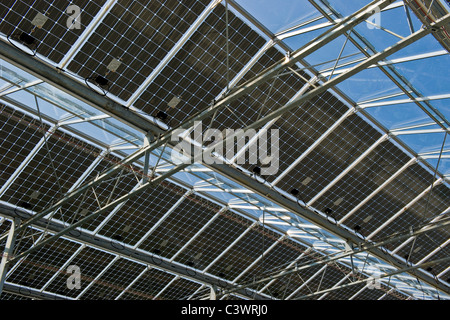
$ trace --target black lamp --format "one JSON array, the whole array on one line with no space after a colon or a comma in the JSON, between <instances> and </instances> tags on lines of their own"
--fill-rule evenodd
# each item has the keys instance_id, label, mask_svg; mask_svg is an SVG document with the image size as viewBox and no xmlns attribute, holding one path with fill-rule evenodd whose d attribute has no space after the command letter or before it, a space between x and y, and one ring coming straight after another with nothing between
<instances>
[{"instance_id":1,"label":"black lamp","mask_svg":"<svg viewBox=\"0 0 450 320\"><path fill-rule=\"evenodd\" d=\"M259 175L261 174L261 168L257 166L255 167L254 167L252 171L253 171L254 174Z\"/></svg>"},{"instance_id":2,"label":"black lamp","mask_svg":"<svg viewBox=\"0 0 450 320\"><path fill-rule=\"evenodd\" d=\"M165 122L168 118L168 114L162 111L158 111L156 115L156 119L157 118L162 121Z\"/></svg>"}]
</instances>

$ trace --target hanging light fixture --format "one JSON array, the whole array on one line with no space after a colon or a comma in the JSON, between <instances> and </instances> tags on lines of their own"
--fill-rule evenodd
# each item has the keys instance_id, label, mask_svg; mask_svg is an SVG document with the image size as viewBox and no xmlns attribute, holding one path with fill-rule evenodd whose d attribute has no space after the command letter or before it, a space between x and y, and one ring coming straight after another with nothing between
<instances>
[{"instance_id":1,"label":"hanging light fixture","mask_svg":"<svg viewBox=\"0 0 450 320\"><path fill-rule=\"evenodd\" d=\"M48 18L45 14L38 12L34 18L31 22L32 27L29 33L25 31L13 33L8 36L7 38L10 43L17 48L35 57L37 50L39 42L33 34L36 29L41 29L48 19ZM24 47L31 51L31 53L24 49Z\"/></svg>"}]
</instances>

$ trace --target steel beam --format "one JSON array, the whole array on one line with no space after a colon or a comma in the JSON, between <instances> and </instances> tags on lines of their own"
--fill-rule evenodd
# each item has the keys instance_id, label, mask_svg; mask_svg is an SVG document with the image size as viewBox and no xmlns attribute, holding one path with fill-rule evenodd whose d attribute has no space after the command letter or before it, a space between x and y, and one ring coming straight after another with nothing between
<instances>
[{"instance_id":1,"label":"steel beam","mask_svg":"<svg viewBox=\"0 0 450 320\"><path fill-rule=\"evenodd\" d=\"M73 298L58 294L46 292L47 291L40 291L34 288L26 286L6 282L4 285L3 292L8 293L15 295L21 296L35 300L74 300Z\"/></svg>"},{"instance_id":2,"label":"steel beam","mask_svg":"<svg viewBox=\"0 0 450 320\"><path fill-rule=\"evenodd\" d=\"M40 79L36 80L35 80L23 85L19 86L16 87L9 90L4 91L0 92L0 97L2 97L9 94L25 89L43 83L44 81Z\"/></svg>"},{"instance_id":3,"label":"steel beam","mask_svg":"<svg viewBox=\"0 0 450 320\"><path fill-rule=\"evenodd\" d=\"M152 72L140 86L133 94L126 103L126 107L130 108L139 97L147 88L150 84L160 73L185 44L214 9L222 0L212 0L209 4L204 10L191 25L189 28L172 48L165 56L163 60L154 68Z\"/></svg>"},{"instance_id":4,"label":"steel beam","mask_svg":"<svg viewBox=\"0 0 450 320\"><path fill-rule=\"evenodd\" d=\"M326 268L329 266L326 264L321 268L313 275L306 281L295 290L287 297L286 296L286 300L289 300L294 296L310 282L315 278L321 274L322 272L326 272Z\"/></svg>"},{"instance_id":5,"label":"steel beam","mask_svg":"<svg viewBox=\"0 0 450 320\"><path fill-rule=\"evenodd\" d=\"M450 99L450 94L442 94L438 95L434 95L430 96L419 97L404 99L390 100L379 102L371 102L363 103L359 104L359 107L364 109L369 108L376 107L393 106L401 104L412 103L416 102L431 101L437 100Z\"/></svg>"},{"instance_id":6,"label":"steel beam","mask_svg":"<svg viewBox=\"0 0 450 320\"><path fill-rule=\"evenodd\" d=\"M436 57L446 55L449 53L445 50L440 50L438 51L431 52L424 54L416 55L399 58L394 59L385 61L381 61L374 65L368 67L368 69L376 68L408 62L416 61L418 60ZM353 61L347 62L342 64L338 66L334 74L340 74L348 70L342 67L353 64L357 62L363 61L364 58L360 58ZM331 72L326 69L319 71L323 77L330 77ZM370 104L366 106L363 102L357 105L362 108L370 107ZM426 97L418 97L418 101L427 101L427 99L422 99ZM390 101L387 101L388 106ZM413 102L412 100L408 102Z\"/></svg>"}]
</instances>

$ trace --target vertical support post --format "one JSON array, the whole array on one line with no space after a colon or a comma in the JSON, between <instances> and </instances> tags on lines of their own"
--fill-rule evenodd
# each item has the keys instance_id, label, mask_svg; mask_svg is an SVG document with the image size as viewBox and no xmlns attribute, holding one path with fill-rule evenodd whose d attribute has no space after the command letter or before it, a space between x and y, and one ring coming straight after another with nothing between
<instances>
[{"instance_id":1,"label":"vertical support post","mask_svg":"<svg viewBox=\"0 0 450 320\"><path fill-rule=\"evenodd\" d=\"M20 225L20 219L16 218L12 220L12 221L9 233L6 242L5 248L2 257L0 265L0 295L2 292L3 288L6 277L7 269L7 265L9 258L11 255L14 249L16 234L16 226Z\"/></svg>"}]
</instances>

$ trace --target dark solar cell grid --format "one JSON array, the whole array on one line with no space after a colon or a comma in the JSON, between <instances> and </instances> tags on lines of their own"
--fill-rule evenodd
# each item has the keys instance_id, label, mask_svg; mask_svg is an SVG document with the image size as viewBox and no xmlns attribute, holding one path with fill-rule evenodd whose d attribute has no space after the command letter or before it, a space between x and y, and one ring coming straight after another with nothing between
<instances>
[{"instance_id":1,"label":"dark solar cell grid","mask_svg":"<svg viewBox=\"0 0 450 320\"><path fill-rule=\"evenodd\" d=\"M86 246L71 262L70 265L79 267L80 272L81 286L80 290L75 288L71 289L67 286L67 281L70 275L65 272L59 274L50 284L47 288L48 291L68 296L74 298L78 296L97 276L110 263L113 258L113 255Z\"/></svg>"},{"instance_id":2,"label":"dark solar cell grid","mask_svg":"<svg viewBox=\"0 0 450 320\"><path fill-rule=\"evenodd\" d=\"M160 291L170 283L176 276L157 269L153 268L148 271L137 281L133 284L129 290L120 298L123 300L147 300L154 299Z\"/></svg>"},{"instance_id":3,"label":"dark solar cell grid","mask_svg":"<svg viewBox=\"0 0 450 320\"><path fill-rule=\"evenodd\" d=\"M278 270L282 270L290 265L294 261L303 253L305 249L298 245L289 245L288 241L277 241L277 245L268 253L261 259L260 259L256 265L249 270L245 276L240 279L240 281L245 282L250 281L255 278L263 277ZM271 243L266 246L271 246L274 242Z\"/></svg>"},{"instance_id":4,"label":"dark solar cell grid","mask_svg":"<svg viewBox=\"0 0 450 320\"><path fill-rule=\"evenodd\" d=\"M416 237L415 241L411 241L401 249L397 252L398 256L404 258L409 257L409 261L413 263L417 263L425 257L430 253L436 249L440 247L442 248L442 252L448 256L448 248L442 246L447 240L450 234L450 228L446 227L443 231L440 232L433 230L421 235ZM432 261L436 259L438 255L432 257L427 261Z\"/></svg>"},{"instance_id":5,"label":"dark solar cell grid","mask_svg":"<svg viewBox=\"0 0 450 320\"><path fill-rule=\"evenodd\" d=\"M77 250L80 245L63 239L57 242L53 242L46 245L40 249L26 256L25 259L21 260L19 267L14 270L7 280L8 281L36 289L40 289L56 274L62 274L66 271L60 269L64 264L73 254ZM35 241L39 238L40 234L36 233L33 237L33 241Z\"/></svg>"},{"instance_id":6,"label":"dark solar cell grid","mask_svg":"<svg viewBox=\"0 0 450 320\"><path fill-rule=\"evenodd\" d=\"M189 200L184 200L154 231L138 248L158 254L164 257L169 258L177 252L194 235L208 222L219 209L211 205L205 200L195 195L191 195Z\"/></svg>"},{"instance_id":7,"label":"dark solar cell grid","mask_svg":"<svg viewBox=\"0 0 450 320\"><path fill-rule=\"evenodd\" d=\"M2 199L11 203L38 211L48 206L56 198L62 197L63 194L69 190L76 181L86 170L95 158L95 154L98 152L95 148L80 140L62 132L57 132L48 138L46 143L33 158L2 197Z\"/></svg>"},{"instance_id":8,"label":"dark solar cell grid","mask_svg":"<svg viewBox=\"0 0 450 320\"><path fill-rule=\"evenodd\" d=\"M81 300L113 300L126 289L129 284L146 268L142 265L125 259L119 259L100 277L90 289L81 296Z\"/></svg>"},{"instance_id":9,"label":"dark solar cell grid","mask_svg":"<svg viewBox=\"0 0 450 320\"><path fill-rule=\"evenodd\" d=\"M385 141L377 147L345 176L328 191L315 203L315 207L320 209L329 208L333 210L334 217L338 219L343 217L388 179L410 159L410 158L389 141ZM337 202L341 198L342 200Z\"/></svg>"},{"instance_id":10,"label":"dark solar cell grid","mask_svg":"<svg viewBox=\"0 0 450 320\"><path fill-rule=\"evenodd\" d=\"M166 289L158 297L158 299L163 300L185 300L197 290L202 285L183 278L180 278L175 281Z\"/></svg>"},{"instance_id":11,"label":"dark solar cell grid","mask_svg":"<svg viewBox=\"0 0 450 320\"><path fill-rule=\"evenodd\" d=\"M194 267L201 270L205 268L218 256L238 237L242 234L251 223L246 219L231 212L225 212L216 219L213 224L203 231L198 238L187 247L176 259L176 261L185 264L190 264Z\"/></svg>"},{"instance_id":12,"label":"dark solar cell grid","mask_svg":"<svg viewBox=\"0 0 450 320\"><path fill-rule=\"evenodd\" d=\"M274 241L280 237L280 235L273 232L269 232L270 230L263 231L262 226L257 226L252 229L232 247L230 247L226 255L222 257L209 269L209 273L219 276L228 280L233 280L247 268L249 264L253 263L255 259L259 258L263 253Z\"/></svg>"},{"instance_id":13,"label":"dark solar cell grid","mask_svg":"<svg viewBox=\"0 0 450 320\"><path fill-rule=\"evenodd\" d=\"M379 238L384 238L405 229L405 226L412 226L417 227L432 221L444 212L448 208L449 190L446 185L440 185L435 187L431 193L428 193L408 209L383 229L378 235ZM391 249L397 243L393 243L389 245Z\"/></svg>"},{"instance_id":14,"label":"dark solar cell grid","mask_svg":"<svg viewBox=\"0 0 450 320\"><path fill-rule=\"evenodd\" d=\"M432 176L418 164L414 164L408 168L399 176L368 202L356 213L347 220L348 225L352 227L358 225L362 227L363 234L367 236L375 230L391 217L398 212L430 185L424 183L427 175L430 183ZM403 223L400 229L394 231L400 231L416 225L415 220L407 220L401 215ZM367 222L368 216L374 217Z\"/></svg>"},{"instance_id":15,"label":"dark solar cell grid","mask_svg":"<svg viewBox=\"0 0 450 320\"><path fill-rule=\"evenodd\" d=\"M167 112L170 118L170 125L175 126L195 112L208 106L226 86L227 76L231 79L251 58L263 44L263 40L249 27L231 13L229 13L229 69L227 69L226 57L226 38L225 9L220 4L214 10L174 57L162 72L150 85L136 102L135 106L152 115L156 115L158 111ZM172 109L167 105L174 96L182 97L179 105Z\"/></svg>"},{"instance_id":16,"label":"dark solar cell grid","mask_svg":"<svg viewBox=\"0 0 450 320\"><path fill-rule=\"evenodd\" d=\"M135 245L145 234L181 197L184 192L179 188L173 186L168 183L164 183L148 190L148 191L138 197L133 198L126 202L108 223L100 230L99 234L103 235L109 238L131 245Z\"/></svg>"},{"instance_id":17,"label":"dark solar cell grid","mask_svg":"<svg viewBox=\"0 0 450 320\"><path fill-rule=\"evenodd\" d=\"M302 194L302 198L307 201L311 199L325 187L339 174L349 166L352 162L375 142L381 135L356 115L347 118L336 131L331 134L301 162L291 171L285 180L290 187L288 191L295 187L300 186ZM307 177L313 179L306 185L300 185Z\"/></svg>"},{"instance_id":18,"label":"dark solar cell grid","mask_svg":"<svg viewBox=\"0 0 450 320\"><path fill-rule=\"evenodd\" d=\"M87 41L68 66L68 69L84 78L94 78L100 75L108 79L110 83L108 89L110 93L122 99L126 100L136 91L146 78L182 36L205 7L205 1L198 1L194 3L186 1L127 1L123 0L115 4L91 37ZM122 63L116 72L108 72L107 67L112 59L119 59Z\"/></svg>"},{"instance_id":19,"label":"dark solar cell grid","mask_svg":"<svg viewBox=\"0 0 450 320\"><path fill-rule=\"evenodd\" d=\"M35 38L38 44L36 52L42 55L57 63L62 59L90 23L106 1L104 0L94 1L80 0L75 3L80 9L81 18L79 20L80 28L68 27L75 17L74 11L67 9L71 2L38 0L30 1L5 0L0 3L0 31L7 36L19 34L23 32L30 34ZM49 17L41 29L36 28L32 34L33 27L32 21L39 12Z\"/></svg>"},{"instance_id":20,"label":"dark solar cell grid","mask_svg":"<svg viewBox=\"0 0 450 320\"><path fill-rule=\"evenodd\" d=\"M48 126L41 123L37 120L25 115L20 112L1 104L0 109L0 137L3 137L0 141L0 170L2 173L0 177L0 184L2 187L5 183L37 144L49 128Z\"/></svg>"}]
</instances>

